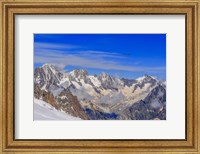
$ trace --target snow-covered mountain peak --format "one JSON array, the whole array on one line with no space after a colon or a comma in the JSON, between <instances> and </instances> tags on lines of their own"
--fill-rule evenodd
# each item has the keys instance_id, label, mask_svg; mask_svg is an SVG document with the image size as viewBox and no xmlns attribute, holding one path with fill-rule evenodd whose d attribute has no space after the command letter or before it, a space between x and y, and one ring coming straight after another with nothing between
<instances>
[{"instance_id":1,"label":"snow-covered mountain peak","mask_svg":"<svg viewBox=\"0 0 200 154\"><path fill-rule=\"evenodd\" d=\"M60 71L57 67L51 64L44 64L44 65L40 67L35 69L34 74L34 83L36 83L40 85L38 86L42 88L40 89L45 89L45 90L53 88L51 89L53 89L57 87L60 82L63 78L64 77L64 73Z\"/></svg>"},{"instance_id":2,"label":"snow-covered mountain peak","mask_svg":"<svg viewBox=\"0 0 200 154\"><path fill-rule=\"evenodd\" d=\"M100 81L103 88L108 89L118 89L118 86L122 84L122 81L119 79L109 75L105 73L102 73L97 77L99 81Z\"/></svg>"},{"instance_id":3,"label":"snow-covered mountain peak","mask_svg":"<svg viewBox=\"0 0 200 154\"><path fill-rule=\"evenodd\" d=\"M72 71L68 74L72 77L82 79L82 78L86 78L88 76L88 72L85 70L81 69L77 69Z\"/></svg>"},{"instance_id":4,"label":"snow-covered mountain peak","mask_svg":"<svg viewBox=\"0 0 200 154\"><path fill-rule=\"evenodd\" d=\"M53 66L53 65L49 63L46 63L41 66L43 67L49 67Z\"/></svg>"},{"instance_id":5,"label":"snow-covered mountain peak","mask_svg":"<svg viewBox=\"0 0 200 154\"><path fill-rule=\"evenodd\" d=\"M151 76L147 75L145 75L142 77L137 78L135 83L133 85L133 91L131 92L136 93L140 92L142 96L143 95L145 91L145 95L149 93L148 92L158 84L159 84L159 81L155 78Z\"/></svg>"},{"instance_id":6,"label":"snow-covered mountain peak","mask_svg":"<svg viewBox=\"0 0 200 154\"><path fill-rule=\"evenodd\" d=\"M107 78L111 76L107 74L108 73L102 72L101 75L100 73L98 77L101 78Z\"/></svg>"},{"instance_id":7,"label":"snow-covered mountain peak","mask_svg":"<svg viewBox=\"0 0 200 154\"><path fill-rule=\"evenodd\" d=\"M55 68L57 67L52 64L46 63L42 65L42 68L48 68L57 69Z\"/></svg>"},{"instance_id":8,"label":"snow-covered mountain peak","mask_svg":"<svg viewBox=\"0 0 200 154\"><path fill-rule=\"evenodd\" d=\"M56 66L52 64L44 64L41 68L43 69L45 73L53 72L51 73L55 74L58 73L56 74L61 73L61 70Z\"/></svg>"},{"instance_id":9,"label":"snow-covered mountain peak","mask_svg":"<svg viewBox=\"0 0 200 154\"><path fill-rule=\"evenodd\" d=\"M153 81L158 80L156 78L145 74L145 75L136 79L137 81L141 83L144 82L149 82L153 80Z\"/></svg>"}]
</instances>

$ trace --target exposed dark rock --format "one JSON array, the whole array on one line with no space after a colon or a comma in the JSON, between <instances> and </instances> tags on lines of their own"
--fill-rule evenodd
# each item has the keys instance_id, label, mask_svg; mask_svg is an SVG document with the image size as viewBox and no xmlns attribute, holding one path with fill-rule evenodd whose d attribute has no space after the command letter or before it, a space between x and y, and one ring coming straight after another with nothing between
<instances>
[{"instance_id":1,"label":"exposed dark rock","mask_svg":"<svg viewBox=\"0 0 200 154\"><path fill-rule=\"evenodd\" d=\"M150 93L144 100L144 101L142 100L134 104L126 110L129 118L133 120L151 120L156 119L165 120L166 118L166 103L165 105L166 99L166 92L165 88L160 85L157 86L157 87L153 89Z\"/></svg>"},{"instance_id":2,"label":"exposed dark rock","mask_svg":"<svg viewBox=\"0 0 200 154\"><path fill-rule=\"evenodd\" d=\"M134 93L137 88L138 88L142 89L145 85L146 83L150 83L151 85L151 87L153 87L157 84L157 80L148 75L145 75L143 80L141 81L143 82L137 82L134 87L133 92Z\"/></svg>"},{"instance_id":3,"label":"exposed dark rock","mask_svg":"<svg viewBox=\"0 0 200 154\"><path fill-rule=\"evenodd\" d=\"M118 84L117 79L105 73L102 73L97 77L98 79L101 83L102 88L105 89L110 89L118 91L119 82Z\"/></svg>"},{"instance_id":4,"label":"exposed dark rock","mask_svg":"<svg viewBox=\"0 0 200 154\"><path fill-rule=\"evenodd\" d=\"M129 87L133 85L133 83L136 83L137 81L133 79L128 79L122 78L121 81L122 81L124 85Z\"/></svg>"},{"instance_id":5,"label":"exposed dark rock","mask_svg":"<svg viewBox=\"0 0 200 154\"><path fill-rule=\"evenodd\" d=\"M93 109L86 108L85 110L86 114L90 117L91 120L114 120L118 119L118 115L117 114L113 112L114 113L109 113L103 112L96 110L91 110Z\"/></svg>"},{"instance_id":6,"label":"exposed dark rock","mask_svg":"<svg viewBox=\"0 0 200 154\"><path fill-rule=\"evenodd\" d=\"M81 119L88 120L89 118L80 104L76 96L73 96L69 89L65 89L65 90L61 92L59 96L56 97L56 101L59 103L60 107L60 109L61 109L67 113L71 114L71 115L76 117L80 117Z\"/></svg>"}]
</instances>

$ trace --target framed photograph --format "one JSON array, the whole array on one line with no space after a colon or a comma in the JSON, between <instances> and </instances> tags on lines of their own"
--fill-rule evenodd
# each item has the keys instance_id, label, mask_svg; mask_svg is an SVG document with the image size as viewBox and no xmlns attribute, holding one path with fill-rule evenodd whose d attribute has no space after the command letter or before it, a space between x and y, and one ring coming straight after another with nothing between
<instances>
[{"instance_id":1,"label":"framed photograph","mask_svg":"<svg viewBox=\"0 0 200 154\"><path fill-rule=\"evenodd\" d=\"M0 28L1 39L0 46L1 65L0 70L0 95L1 101L0 106L1 118L1 153L110 153L199 153L200 132L199 111L199 90L200 86L199 65L200 58L199 49L199 0L193 0L184 1L178 0L171 1L165 0L160 1L152 0L144 1L130 0L120 1L110 0L106 1L102 0L85 0L81 1L59 0L52 1L48 0L20 0L10 1L2 0L0 4L1 9Z\"/></svg>"}]
</instances>

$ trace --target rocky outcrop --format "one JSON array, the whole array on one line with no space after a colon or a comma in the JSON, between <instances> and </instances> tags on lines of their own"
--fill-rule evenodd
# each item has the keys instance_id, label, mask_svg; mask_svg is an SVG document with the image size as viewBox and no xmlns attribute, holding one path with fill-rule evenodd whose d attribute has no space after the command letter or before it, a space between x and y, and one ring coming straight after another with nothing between
<instances>
[{"instance_id":1,"label":"rocky outcrop","mask_svg":"<svg viewBox=\"0 0 200 154\"><path fill-rule=\"evenodd\" d=\"M34 87L34 97L38 99L40 99L50 104L57 109L59 109L59 106L58 106L54 97L53 94L44 90L41 90L37 84L35 84Z\"/></svg>"},{"instance_id":2,"label":"rocky outcrop","mask_svg":"<svg viewBox=\"0 0 200 154\"><path fill-rule=\"evenodd\" d=\"M154 87L158 82L156 79L148 75L146 75L141 79L143 80L140 80L137 82L136 83L134 86L132 93L134 93L137 88L138 88L142 89L145 85L146 84L150 84L150 87Z\"/></svg>"},{"instance_id":3,"label":"rocky outcrop","mask_svg":"<svg viewBox=\"0 0 200 154\"><path fill-rule=\"evenodd\" d=\"M154 88L144 100L141 100L125 110L124 114L126 114L126 117L129 117L129 119L134 120L152 120L156 119L165 120L166 118L166 92L165 88L160 85L158 85L158 86Z\"/></svg>"},{"instance_id":4,"label":"rocky outcrop","mask_svg":"<svg viewBox=\"0 0 200 154\"><path fill-rule=\"evenodd\" d=\"M59 96L56 97L56 100L59 104L60 108L61 109L67 113L71 114L72 116L79 117L82 119L87 120L89 120L89 118L80 104L76 96L73 96L69 89L65 89L65 90L61 92Z\"/></svg>"},{"instance_id":5,"label":"rocky outcrop","mask_svg":"<svg viewBox=\"0 0 200 154\"><path fill-rule=\"evenodd\" d=\"M80 104L76 96L73 96L69 90L70 89L67 89L61 92L59 96L55 97L54 96L52 93L48 92L44 91L46 90L41 90L37 84L35 84L34 89L34 97L38 99L40 99L48 103L54 107L58 110L61 110L75 117L78 117L85 120L88 120L89 118Z\"/></svg>"},{"instance_id":6,"label":"rocky outcrop","mask_svg":"<svg viewBox=\"0 0 200 154\"><path fill-rule=\"evenodd\" d=\"M97 77L98 79L101 83L102 88L108 90L106 89L110 89L118 91L119 85L120 87L121 82L120 80L105 73L102 73Z\"/></svg>"},{"instance_id":7,"label":"rocky outcrop","mask_svg":"<svg viewBox=\"0 0 200 154\"><path fill-rule=\"evenodd\" d=\"M137 81L133 79L128 79L122 78L121 81L123 82L124 86L126 86L130 87L135 83L137 83Z\"/></svg>"},{"instance_id":8,"label":"rocky outcrop","mask_svg":"<svg viewBox=\"0 0 200 154\"><path fill-rule=\"evenodd\" d=\"M93 110L89 108L86 108L85 111L92 121L93 120L114 120L118 119L119 116L115 113L113 112L114 113L102 112L98 110Z\"/></svg>"}]
</instances>

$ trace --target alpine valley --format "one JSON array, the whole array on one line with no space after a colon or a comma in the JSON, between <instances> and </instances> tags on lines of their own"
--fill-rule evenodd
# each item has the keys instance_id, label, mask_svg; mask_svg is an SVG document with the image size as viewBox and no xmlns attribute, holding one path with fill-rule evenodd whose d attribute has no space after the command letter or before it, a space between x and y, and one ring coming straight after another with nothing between
<instances>
[{"instance_id":1,"label":"alpine valley","mask_svg":"<svg viewBox=\"0 0 200 154\"><path fill-rule=\"evenodd\" d=\"M102 73L98 75L89 75L86 70L77 69L70 72L66 72L51 64L45 64L41 67L39 67L34 70L34 120L166 120L166 81L161 81L153 77L148 75L135 79L117 78L105 73Z\"/></svg>"}]
</instances>

